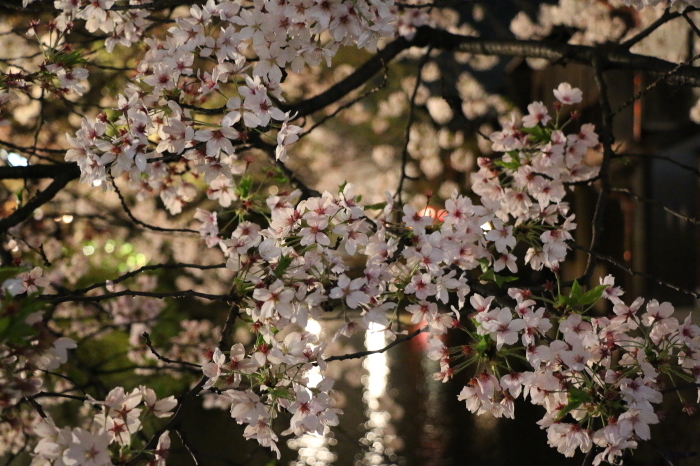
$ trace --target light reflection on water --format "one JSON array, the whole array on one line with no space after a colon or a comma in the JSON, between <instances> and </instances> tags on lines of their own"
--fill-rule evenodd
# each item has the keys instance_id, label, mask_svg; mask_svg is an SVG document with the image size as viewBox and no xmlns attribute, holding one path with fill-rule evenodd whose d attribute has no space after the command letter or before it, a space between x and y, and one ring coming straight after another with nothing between
<instances>
[{"instance_id":1,"label":"light reflection on water","mask_svg":"<svg viewBox=\"0 0 700 466\"><path fill-rule=\"evenodd\" d=\"M340 416L340 426L325 428L325 435L307 434L297 439L290 439L287 443L297 457L287 463L291 466L401 466L409 465L432 466L467 466L485 464L500 466L512 464L514 446L528 447L528 454L514 455L524 466L567 463L557 456L550 460L552 454L539 428L530 421L524 420L532 428L526 432L518 425L488 416L468 416L462 403L456 401L460 380L445 384L433 378L433 374L439 371L439 363L427 357L427 334L421 334L396 349L366 357L329 364L329 375L337 380L337 388L344 394L337 397L338 407L346 412ZM336 355L360 351L363 345L369 351L383 348L389 343L381 329L372 328L368 333L357 332L352 338L331 344L328 354ZM306 330L328 338L343 324L336 321L311 321ZM320 372L309 376L311 387L321 381ZM523 438L516 443L513 439L513 432ZM509 428L510 436L502 431Z\"/></svg>"},{"instance_id":2,"label":"light reflection on water","mask_svg":"<svg viewBox=\"0 0 700 466\"><path fill-rule=\"evenodd\" d=\"M329 438L330 430L327 426L323 436L315 434L306 434L299 438L290 440L287 443L290 448L294 449L298 449L298 459L289 463L290 466L328 466L338 459L334 452L330 451L329 446L335 444L335 439Z\"/></svg>"},{"instance_id":3,"label":"light reflection on water","mask_svg":"<svg viewBox=\"0 0 700 466\"><path fill-rule=\"evenodd\" d=\"M363 401L366 407L365 414L368 419L365 425L368 430L360 442L366 449L361 460L356 462L356 466L362 465L375 466L393 464L397 457L390 445L394 437L393 432L393 427L390 422L391 416L389 412L382 409L381 402L386 393L388 375L390 370L387 353L379 353L368 356L362 363L368 375L363 378L364 389L363 394ZM377 350L383 348L387 343L382 327L373 323L365 336L365 345L368 350Z\"/></svg>"},{"instance_id":4,"label":"light reflection on water","mask_svg":"<svg viewBox=\"0 0 700 466\"><path fill-rule=\"evenodd\" d=\"M323 436L313 433L306 434L296 439L289 440L287 444L290 448L298 450L298 459L290 462L289 466L328 466L337 460L337 455L330 451L329 447L335 444L336 440L332 438L329 426L325 428ZM309 384L309 388L315 387L322 381L322 376L319 369L316 367L308 374ZM306 327L306 331L314 334L320 337L322 332L322 327L320 323L310 318Z\"/></svg>"},{"instance_id":5,"label":"light reflection on water","mask_svg":"<svg viewBox=\"0 0 700 466\"><path fill-rule=\"evenodd\" d=\"M363 450L355 459L354 466L395 466L403 462L395 452L395 446L401 443L396 437L394 427L391 423L392 416L388 410L392 408L393 402L387 395L387 380L390 372L388 355L384 352L368 356L361 363L367 374L361 377L363 389L362 398L366 420L362 426L365 431L359 442ZM287 441L289 447L298 451L298 458L288 464L291 466L328 466L337 461L338 457L331 449L337 442L330 428L326 427L324 435L306 434L299 438ZM376 350L382 348L388 344L382 328L373 325L366 334L364 344L367 350ZM310 321L305 329L320 336L322 327L318 322ZM309 376L311 386L317 385L321 379L320 372ZM341 459L343 464L347 464L347 459Z\"/></svg>"}]
</instances>

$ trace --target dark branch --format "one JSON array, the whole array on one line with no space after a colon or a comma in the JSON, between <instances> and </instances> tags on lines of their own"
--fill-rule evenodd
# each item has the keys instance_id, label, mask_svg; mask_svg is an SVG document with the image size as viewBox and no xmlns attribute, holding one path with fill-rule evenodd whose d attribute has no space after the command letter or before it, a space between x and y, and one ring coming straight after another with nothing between
<instances>
[{"instance_id":1,"label":"dark branch","mask_svg":"<svg viewBox=\"0 0 700 466\"><path fill-rule=\"evenodd\" d=\"M122 296L143 296L161 299L172 298L197 297L213 301L226 301L229 295L215 295L198 292L192 290L188 290L171 292L151 292L128 290L111 293L107 293L95 296L59 295L40 295L35 298L46 302L55 304L65 302L97 302Z\"/></svg>"},{"instance_id":2,"label":"dark branch","mask_svg":"<svg viewBox=\"0 0 700 466\"><path fill-rule=\"evenodd\" d=\"M400 37L386 46L385 48L378 52L370 59L358 68L351 74L340 82L320 94L316 96L296 104L282 106L282 110L286 112L289 111L298 118L304 117L324 108L331 104L340 100L350 92L358 88L364 84L383 68L401 52L411 47L413 44L404 37Z\"/></svg>"},{"instance_id":3,"label":"dark branch","mask_svg":"<svg viewBox=\"0 0 700 466\"><path fill-rule=\"evenodd\" d=\"M603 75L603 70L602 66L596 58L595 67L595 80L599 90L599 101L602 113L601 141L603 145L603 160L601 164L599 175L600 176L601 190L598 196L593 216L590 249L592 251L597 251L600 244L603 227L604 214L610 190L609 169L610 162L614 156L613 146L614 142L613 129L613 122L614 114L612 111L608 96L608 87ZM589 256L585 271L583 275L583 281L588 282L592 276L598 257L593 254Z\"/></svg>"},{"instance_id":4,"label":"dark branch","mask_svg":"<svg viewBox=\"0 0 700 466\"><path fill-rule=\"evenodd\" d=\"M675 12L670 11L670 8L667 8L663 15L642 31L630 39L622 43L621 46L627 49L629 49L647 37L657 29L664 24L671 20L681 16L681 13L674 11Z\"/></svg>"},{"instance_id":5,"label":"dark branch","mask_svg":"<svg viewBox=\"0 0 700 466\"><path fill-rule=\"evenodd\" d=\"M410 47L431 47L441 50L495 56L514 56L526 58L542 58L554 62L572 62L593 66L595 61L601 70L614 69L624 69L640 71L663 76L669 83L694 86L700 86L700 69L686 64L677 64L653 57L631 53L626 47L616 44L606 44L595 46L574 45L552 41L490 40L475 37L459 35L425 26L419 27L411 41L402 36L389 44L343 80L320 94L296 104L282 106L283 111L290 111L299 118L314 113L339 100L368 81L391 60ZM223 109L200 110L200 112L220 113Z\"/></svg>"},{"instance_id":6,"label":"dark branch","mask_svg":"<svg viewBox=\"0 0 700 466\"><path fill-rule=\"evenodd\" d=\"M202 390L209 377L203 376L196 385L185 394L178 399L178 406L176 411L167 424L156 432L152 436L143 449L144 450L152 450L156 448L160 435L167 430L176 430L181 426L182 418L188 405L194 401ZM233 329L233 326L240 313L240 307L234 302L231 307L218 344L220 348L225 347ZM131 459L126 466L133 466L139 462L143 453L140 453Z\"/></svg>"},{"instance_id":7,"label":"dark branch","mask_svg":"<svg viewBox=\"0 0 700 466\"><path fill-rule=\"evenodd\" d=\"M604 255L581 246L574 244L573 248L584 252L601 260L603 260L611 264L629 274L635 276L639 276L647 279L657 284L681 293L689 295L695 298L700 298L700 293L680 287L669 282L659 279L651 274L634 270L615 259L610 256Z\"/></svg>"},{"instance_id":8,"label":"dark branch","mask_svg":"<svg viewBox=\"0 0 700 466\"><path fill-rule=\"evenodd\" d=\"M428 326L425 326L407 335L399 337L388 345L378 350L363 351L337 356L333 356L325 359L325 362L338 361L362 358L374 354L383 353L395 346L406 341L410 340L419 334L429 330ZM317 363L313 364L317 366Z\"/></svg>"},{"instance_id":9,"label":"dark branch","mask_svg":"<svg viewBox=\"0 0 700 466\"><path fill-rule=\"evenodd\" d=\"M122 206L125 212L133 222L143 227L154 231L163 232L176 232L193 233L197 234L198 232L196 230L188 229L164 228L151 225L137 219L133 214L127 204L125 199L113 179L112 184L120 200Z\"/></svg>"},{"instance_id":10,"label":"dark branch","mask_svg":"<svg viewBox=\"0 0 700 466\"><path fill-rule=\"evenodd\" d=\"M640 202L647 203L661 208L665 211L672 215L685 221L691 223L695 225L700 225L700 219L693 218L682 214L673 210L662 203L653 199L646 198L642 196L637 194L626 188L611 188L611 191L621 193L628 195L636 200Z\"/></svg>"},{"instance_id":11,"label":"dark branch","mask_svg":"<svg viewBox=\"0 0 700 466\"><path fill-rule=\"evenodd\" d=\"M700 171L696 168L679 162L668 156L657 155L653 154L637 154L625 153L618 156L618 158L627 157L640 157L651 158L665 161L672 164L677 166L694 174L700 178Z\"/></svg>"},{"instance_id":12,"label":"dark branch","mask_svg":"<svg viewBox=\"0 0 700 466\"><path fill-rule=\"evenodd\" d=\"M126 273L111 281L114 285L146 271L169 269L192 268L202 270L217 269L226 267L225 263L210 265L202 265L182 263L176 263L172 264L157 264L144 266L136 270ZM77 294L82 294L94 289L107 286L107 282L100 282L84 288L73 290L72 293Z\"/></svg>"},{"instance_id":13,"label":"dark branch","mask_svg":"<svg viewBox=\"0 0 700 466\"><path fill-rule=\"evenodd\" d=\"M26 219L38 208L49 201L71 181L76 178L71 171L67 171L55 177L54 181L44 190L38 193L29 201L10 215L0 221L0 234L4 234L10 228L20 223Z\"/></svg>"},{"instance_id":14,"label":"dark branch","mask_svg":"<svg viewBox=\"0 0 700 466\"><path fill-rule=\"evenodd\" d=\"M173 360L165 357L158 353L157 351L153 346L148 332L144 332L142 337L146 340L146 344L151 351L156 357L158 359L164 362L171 364L178 364L190 367L200 368L202 367L198 364L185 361Z\"/></svg>"},{"instance_id":15,"label":"dark branch","mask_svg":"<svg viewBox=\"0 0 700 466\"><path fill-rule=\"evenodd\" d=\"M413 124L415 111L415 102L422 79L422 72L433 48L428 48L418 64L418 71L416 76L416 80L409 102L409 112L406 124L404 136L404 144L402 150L401 169L400 178L394 198L396 198L399 205L399 209L403 207L402 193L405 180L409 178L406 171L409 155L410 131Z\"/></svg>"}]
</instances>

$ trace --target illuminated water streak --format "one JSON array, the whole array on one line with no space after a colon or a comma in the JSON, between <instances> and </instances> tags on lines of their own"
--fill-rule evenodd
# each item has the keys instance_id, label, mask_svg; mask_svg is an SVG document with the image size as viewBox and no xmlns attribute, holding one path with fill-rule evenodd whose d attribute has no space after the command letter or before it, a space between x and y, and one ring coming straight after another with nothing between
<instances>
[{"instance_id":1,"label":"illuminated water streak","mask_svg":"<svg viewBox=\"0 0 700 466\"><path fill-rule=\"evenodd\" d=\"M337 455L329 450L328 446L336 443L335 439L328 437L330 431L327 426L323 436L315 434L306 434L296 439L290 439L286 444L293 449L298 449L298 459L290 462L289 466L328 466L334 463L337 459Z\"/></svg>"},{"instance_id":2,"label":"illuminated water streak","mask_svg":"<svg viewBox=\"0 0 700 466\"><path fill-rule=\"evenodd\" d=\"M433 374L440 371L440 363L427 357L428 348L424 345L421 355L421 364L424 377L424 385L425 393L423 406L424 420L421 424L421 432L419 436L420 446L419 452L421 463L425 466L441 466L449 457L447 450L449 446L450 434L447 429L444 409L446 392L444 382L434 379Z\"/></svg>"},{"instance_id":3,"label":"illuminated water streak","mask_svg":"<svg viewBox=\"0 0 700 466\"><path fill-rule=\"evenodd\" d=\"M313 433L309 433L295 439L290 439L287 443L289 448L298 450L298 459L290 462L289 466L328 466L338 459L336 454L330 451L329 446L335 445L336 441L332 436L329 427L325 427L323 436ZM318 385L323 378L318 367L314 367L308 374L309 381L308 386L312 388ZM319 322L309 319L305 330L310 333L320 336L322 328Z\"/></svg>"},{"instance_id":4,"label":"illuminated water streak","mask_svg":"<svg viewBox=\"0 0 700 466\"><path fill-rule=\"evenodd\" d=\"M367 449L361 459L355 462L356 466L364 465L381 466L395 463L397 456L390 445L394 439L393 428L390 422L391 416L388 411L381 409L381 398L385 396L387 387L387 378L390 370L386 353L379 353L368 356L364 361L362 366L367 370L367 375L362 379L364 387L363 400L367 408L365 412L368 419L364 426L368 429L365 435L360 441ZM383 330L380 325L372 324L365 337L365 345L368 350L375 350L383 348L387 343Z\"/></svg>"}]
</instances>

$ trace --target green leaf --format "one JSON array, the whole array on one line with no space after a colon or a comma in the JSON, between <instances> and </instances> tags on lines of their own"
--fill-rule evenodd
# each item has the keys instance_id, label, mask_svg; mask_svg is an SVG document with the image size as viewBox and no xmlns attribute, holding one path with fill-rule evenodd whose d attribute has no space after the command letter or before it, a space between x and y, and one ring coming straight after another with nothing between
<instances>
[{"instance_id":1,"label":"green leaf","mask_svg":"<svg viewBox=\"0 0 700 466\"><path fill-rule=\"evenodd\" d=\"M556 421L560 421L564 417L572 411L579 408L583 403L592 401L591 397L586 391L576 388L569 388L569 402L559 413L555 419Z\"/></svg>"},{"instance_id":2,"label":"green leaf","mask_svg":"<svg viewBox=\"0 0 700 466\"><path fill-rule=\"evenodd\" d=\"M252 178L249 176L245 176L240 180L237 191L240 198L246 199L250 195L252 188Z\"/></svg>"},{"instance_id":3,"label":"green leaf","mask_svg":"<svg viewBox=\"0 0 700 466\"><path fill-rule=\"evenodd\" d=\"M581 306L587 306L594 303L599 300L607 285L600 285L584 293L583 290L578 281L574 280L569 296L561 295L557 298L557 303L563 305L570 307Z\"/></svg>"},{"instance_id":4,"label":"green leaf","mask_svg":"<svg viewBox=\"0 0 700 466\"><path fill-rule=\"evenodd\" d=\"M479 280L491 281L497 284L498 287L502 287L506 283L516 281L519 277L511 277L499 275L493 272L493 270L489 270L480 276Z\"/></svg>"},{"instance_id":5,"label":"green leaf","mask_svg":"<svg viewBox=\"0 0 700 466\"><path fill-rule=\"evenodd\" d=\"M294 397L290 392L289 390L282 388L268 388L268 390L267 390L272 396L276 398L280 398L292 400L294 399Z\"/></svg>"},{"instance_id":6,"label":"green leaf","mask_svg":"<svg viewBox=\"0 0 700 466\"><path fill-rule=\"evenodd\" d=\"M569 297L572 301L577 302L581 299L583 292L581 287L577 280L574 280Z\"/></svg>"},{"instance_id":7,"label":"green leaf","mask_svg":"<svg viewBox=\"0 0 700 466\"><path fill-rule=\"evenodd\" d=\"M278 277L281 277L290 265L292 263L293 259L291 256L283 255L280 258L278 263L273 273Z\"/></svg>"},{"instance_id":8,"label":"green leaf","mask_svg":"<svg viewBox=\"0 0 700 466\"><path fill-rule=\"evenodd\" d=\"M517 170L521 165L520 160L519 162L519 158L517 155L509 162L507 162L501 159L495 160L494 159L493 164L510 170Z\"/></svg>"},{"instance_id":9,"label":"green leaf","mask_svg":"<svg viewBox=\"0 0 700 466\"><path fill-rule=\"evenodd\" d=\"M490 339L489 335L483 335L481 339L477 344L475 350L476 348L477 353L482 354L484 354L488 349L490 345Z\"/></svg>"},{"instance_id":10,"label":"green leaf","mask_svg":"<svg viewBox=\"0 0 700 466\"><path fill-rule=\"evenodd\" d=\"M382 210L389 204L386 202L380 202L382 203L378 203L362 206L366 209L373 210Z\"/></svg>"},{"instance_id":11,"label":"green leaf","mask_svg":"<svg viewBox=\"0 0 700 466\"><path fill-rule=\"evenodd\" d=\"M483 273L487 273L489 270L489 261L486 259L478 259L477 261L480 265L482 272Z\"/></svg>"},{"instance_id":12,"label":"green leaf","mask_svg":"<svg viewBox=\"0 0 700 466\"><path fill-rule=\"evenodd\" d=\"M67 53L63 51L52 49L47 53L48 61L60 64L64 67L71 68L77 65L86 63L88 61L83 58L80 50L75 50Z\"/></svg>"},{"instance_id":13,"label":"green leaf","mask_svg":"<svg viewBox=\"0 0 700 466\"><path fill-rule=\"evenodd\" d=\"M598 301L601 297L607 286L608 285L600 285L583 294L583 295L580 299L580 304L585 305L589 305L594 303Z\"/></svg>"},{"instance_id":14,"label":"green leaf","mask_svg":"<svg viewBox=\"0 0 700 466\"><path fill-rule=\"evenodd\" d=\"M286 176L281 168L276 166L272 166L269 171L274 174L274 178L273 179L278 183L283 184L288 182L288 180Z\"/></svg>"},{"instance_id":15,"label":"green leaf","mask_svg":"<svg viewBox=\"0 0 700 466\"><path fill-rule=\"evenodd\" d=\"M521 128L520 130L528 135L536 142L548 143L551 139L551 133L549 129L539 126L528 128Z\"/></svg>"}]
</instances>

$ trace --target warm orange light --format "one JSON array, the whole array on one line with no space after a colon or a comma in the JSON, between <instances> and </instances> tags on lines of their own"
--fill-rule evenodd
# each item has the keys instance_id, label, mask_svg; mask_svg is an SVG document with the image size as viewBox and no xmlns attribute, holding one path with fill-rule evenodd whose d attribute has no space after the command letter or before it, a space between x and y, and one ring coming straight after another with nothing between
<instances>
[{"instance_id":1,"label":"warm orange light","mask_svg":"<svg viewBox=\"0 0 700 466\"><path fill-rule=\"evenodd\" d=\"M430 217L439 221L443 221L445 216L448 213L444 210L438 210L432 207L428 206L419 212L419 215L424 216Z\"/></svg>"}]
</instances>

